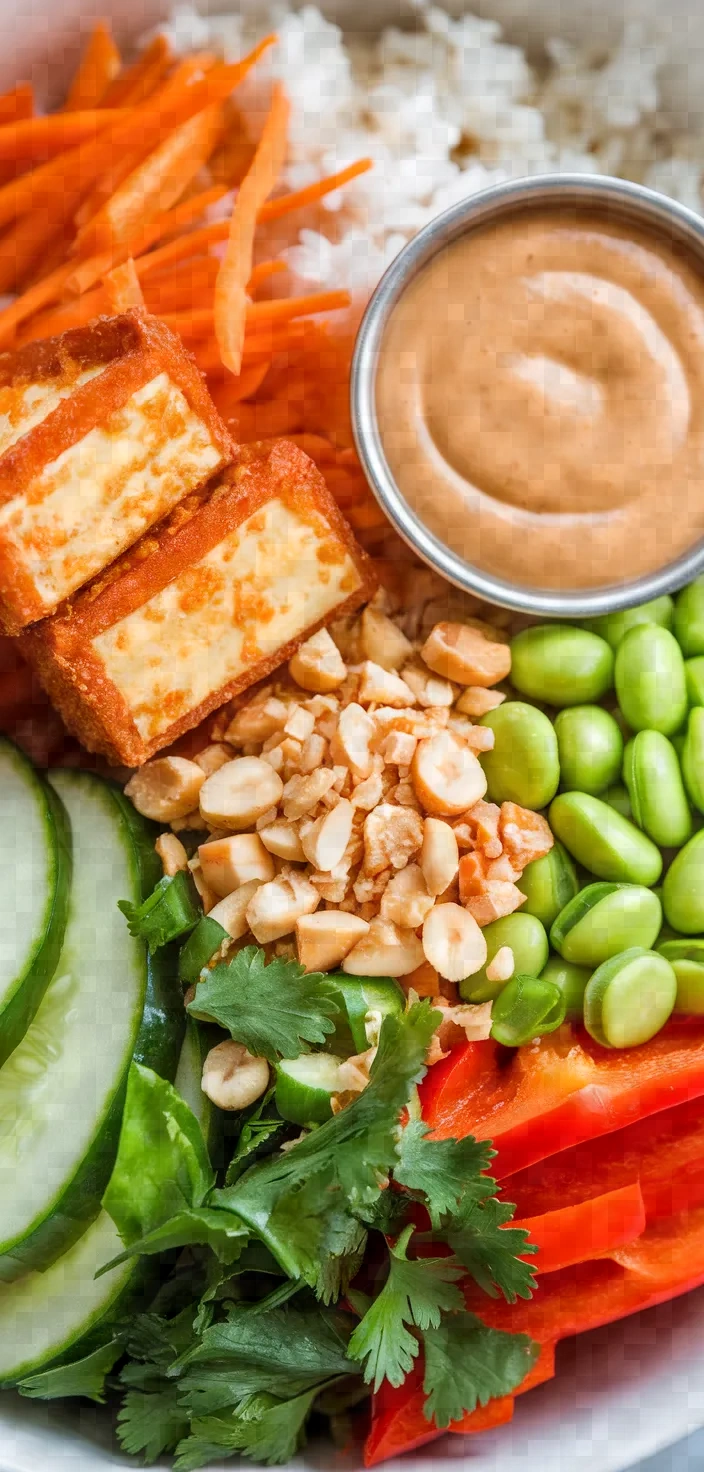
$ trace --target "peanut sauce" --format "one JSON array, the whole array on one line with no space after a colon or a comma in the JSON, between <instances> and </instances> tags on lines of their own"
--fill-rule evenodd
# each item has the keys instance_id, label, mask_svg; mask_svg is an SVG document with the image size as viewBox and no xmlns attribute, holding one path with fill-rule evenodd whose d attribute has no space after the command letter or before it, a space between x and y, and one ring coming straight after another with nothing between
<instances>
[{"instance_id":1,"label":"peanut sauce","mask_svg":"<svg viewBox=\"0 0 704 1472\"><path fill-rule=\"evenodd\" d=\"M628 581L665 565L704 536L704 283L682 249L636 226L621 226L602 214L544 208L469 233L438 253L398 300L382 338L376 381L376 405L383 450L403 496L424 524L463 559L508 581L541 588L584 588Z\"/></svg>"}]
</instances>

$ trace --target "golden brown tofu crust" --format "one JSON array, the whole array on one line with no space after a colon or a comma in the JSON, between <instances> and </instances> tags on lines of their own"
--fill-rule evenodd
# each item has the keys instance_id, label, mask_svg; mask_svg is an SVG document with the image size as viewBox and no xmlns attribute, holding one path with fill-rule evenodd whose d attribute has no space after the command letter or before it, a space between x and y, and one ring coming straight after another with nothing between
<instances>
[{"instance_id":1,"label":"golden brown tofu crust","mask_svg":"<svg viewBox=\"0 0 704 1472\"><path fill-rule=\"evenodd\" d=\"M128 403L135 392L164 372L205 427L225 466L234 456L234 444L211 399L194 359L185 351L179 338L163 323L141 311L132 310L120 316L99 319L90 325L0 356L0 389L17 388L18 396L31 384L51 381L62 387L71 385L87 369L107 365L100 376L80 386L0 456L0 507L25 492L46 466ZM12 542L0 528L0 628L14 635L48 611Z\"/></svg>"},{"instance_id":2,"label":"golden brown tofu crust","mask_svg":"<svg viewBox=\"0 0 704 1472\"><path fill-rule=\"evenodd\" d=\"M96 580L64 603L57 613L26 631L19 643L67 725L88 750L104 753L115 765L137 766L195 726L214 710L261 679L293 655L300 645L328 620L318 620L264 659L254 651L251 665L242 675L217 689L151 740L142 739L125 699L110 678L92 640L141 607L187 569L193 569L210 550L271 500L278 498L322 533L337 557L350 557L359 575L359 585L329 613L328 619L352 613L372 597L377 582L370 560L357 543L313 462L291 442L279 441L273 444L244 446L237 450L235 463L177 507L175 511Z\"/></svg>"}]
</instances>

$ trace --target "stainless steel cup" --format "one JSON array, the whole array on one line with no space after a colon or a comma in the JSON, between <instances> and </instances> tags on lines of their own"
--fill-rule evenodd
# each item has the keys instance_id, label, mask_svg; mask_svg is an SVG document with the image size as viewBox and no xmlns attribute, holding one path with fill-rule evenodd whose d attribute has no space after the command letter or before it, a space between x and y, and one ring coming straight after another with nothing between
<instances>
[{"instance_id":1,"label":"stainless steel cup","mask_svg":"<svg viewBox=\"0 0 704 1472\"><path fill-rule=\"evenodd\" d=\"M593 589L546 590L517 584L491 575L454 553L422 523L402 495L386 460L377 420L375 404L375 378L380 345L390 314L411 281L440 250L466 233L539 206L576 206L585 210L598 209L620 224L644 227L685 250L689 260L704 270L704 219L675 201L644 187L612 177L564 174L529 177L492 187L453 206L433 220L408 243L391 264L369 302L358 333L352 368L351 389L352 424L358 453L377 500L400 535L429 564L457 586L507 608L529 614L556 617L591 617L641 603L681 587L704 569L704 541L652 574L630 581Z\"/></svg>"}]
</instances>

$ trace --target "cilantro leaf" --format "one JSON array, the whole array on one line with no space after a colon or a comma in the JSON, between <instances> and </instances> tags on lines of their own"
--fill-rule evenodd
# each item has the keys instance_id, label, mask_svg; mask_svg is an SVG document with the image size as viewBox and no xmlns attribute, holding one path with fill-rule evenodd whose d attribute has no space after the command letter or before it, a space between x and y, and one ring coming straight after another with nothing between
<instances>
[{"instance_id":1,"label":"cilantro leaf","mask_svg":"<svg viewBox=\"0 0 704 1472\"><path fill-rule=\"evenodd\" d=\"M409 1123L403 1131L400 1144L400 1160L394 1171L394 1180L412 1191L424 1193L433 1226L437 1227L444 1215L455 1212L469 1191L479 1201L495 1190L495 1183L484 1175L494 1153L487 1142L478 1142L471 1135L461 1140L452 1139L436 1140L429 1138L427 1125L421 1120Z\"/></svg>"},{"instance_id":2,"label":"cilantro leaf","mask_svg":"<svg viewBox=\"0 0 704 1472\"><path fill-rule=\"evenodd\" d=\"M525 1335L508 1333L490 1328L474 1315L463 1311L443 1319L439 1326L427 1329L423 1334L425 1369L423 1386L426 1396L424 1414L429 1421L434 1420L438 1428L444 1428L494 1397L510 1394L520 1385L537 1357L540 1348Z\"/></svg>"},{"instance_id":3,"label":"cilantro leaf","mask_svg":"<svg viewBox=\"0 0 704 1472\"><path fill-rule=\"evenodd\" d=\"M124 1353L124 1342L122 1337L113 1339L87 1356L70 1364L38 1373L21 1381L17 1388L23 1396L46 1400L60 1398L82 1396L102 1404L105 1398L105 1381L109 1372Z\"/></svg>"},{"instance_id":4,"label":"cilantro leaf","mask_svg":"<svg viewBox=\"0 0 704 1472\"><path fill-rule=\"evenodd\" d=\"M151 894L139 905L127 900L118 902L118 907L126 917L131 936L145 940L151 953L192 930L202 917L202 909L192 876L186 871L179 871L176 875L163 877L157 884Z\"/></svg>"},{"instance_id":5,"label":"cilantro leaf","mask_svg":"<svg viewBox=\"0 0 704 1472\"><path fill-rule=\"evenodd\" d=\"M215 966L204 976L188 1009L193 1016L214 1021L227 1030L253 1054L274 1063L281 1057L296 1058L312 1044L323 1044L334 1028L333 1017L340 1011L334 986L323 973L308 973L295 961L277 958L267 964L264 952L256 946L244 947L230 962Z\"/></svg>"},{"instance_id":6,"label":"cilantro leaf","mask_svg":"<svg viewBox=\"0 0 704 1472\"><path fill-rule=\"evenodd\" d=\"M513 1205L498 1200L493 1196L478 1202L469 1197L461 1204L459 1212L444 1225L442 1235L456 1256L481 1288L494 1299L500 1291L510 1304L519 1297L529 1299L535 1286L535 1268L518 1254L533 1255L538 1249L528 1241L528 1233L525 1229L508 1227L515 1209ZM495 1182L487 1181L493 1189Z\"/></svg>"},{"instance_id":7,"label":"cilantro leaf","mask_svg":"<svg viewBox=\"0 0 704 1472\"><path fill-rule=\"evenodd\" d=\"M236 1147L228 1167L226 1177L226 1185L233 1185L243 1172L262 1151L264 1146L269 1146L269 1150L279 1143L279 1139L289 1127L279 1114L273 1102L275 1091L275 1084L266 1093L246 1118L238 1137Z\"/></svg>"},{"instance_id":8,"label":"cilantro leaf","mask_svg":"<svg viewBox=\"0 0 704 1472\"><path fill-rule=\"evenodd\" d=\"M176 1472L191 1472L217 1459L238 1453L256 1462L272 1465L288 1462L302 1444L306 1420L319 1390L318 1386L288 1400L278 1400L270 1396L261 1396L247 1414L232 1414L227 1417L209 1417L193 1421L193 1434L178 1445L175 1466Z\"/></svg>"},{"instance_id":9,"label":"cilantro leaf","mask_svg":"<svg viewBox=\"0 0 704 1472\"><path fill-rule=\"evenodd\" d=\"M188 1417L178 1404L179 1388L177 1384L168 1384L155 1392L145 1393L134 1388L127 1391L117 1418L117 1435L124 1451L132 1455L142 1455L145 1462L151 1463L155 1461L165 1452L174 1448L188 1430Z\"/></svg>"},{"instance_id":10,"label":"cilantro leaf","mask_svg":"<svg viewBox=\"0 0 704 1472\"><path fill-rule=\"evenodd\" d=\"M236 1261L250 1237L249 1229L238 1223L231 1213L209 1208L186 1208L135 1241L122 1253L101 1268L94 1276L99 1277L130 1258L141 1255L152 1255L190 1245L203 1245L211 1248L221 1263L230 1265Z\"/></svg>"},{"instance_id":11,"label":"cilantro leaf","mask_svg":"<svg viewBox=\"0 0 704 1472\"><path fill-rule=\"evenodd\" d=\"M376 1392L386 1378L395 1388L401 1385L419 1351L418 1337L409 1331L408 1324L422 1330L439 1326L442 1313L463 1308L463 1297L455 1282L463 1274L460 1265L451 1257L409 1261L405 1253L414 1228L410 1225L390 1252L389 1274L384 1286L365 1314L352 1335L349 1346L349 1358L364 1363L364 1376Z\"/></svg>"}]
</instances>

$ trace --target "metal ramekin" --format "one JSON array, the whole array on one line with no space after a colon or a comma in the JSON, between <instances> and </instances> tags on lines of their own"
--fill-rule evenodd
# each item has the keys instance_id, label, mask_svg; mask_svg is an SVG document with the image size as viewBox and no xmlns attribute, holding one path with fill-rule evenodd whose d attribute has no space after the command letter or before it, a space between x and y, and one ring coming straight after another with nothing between
<instances>
[{"instance_id":1,"label":"metal ramekin","mask_svg":"<svg viewBox=\"0 0 704 1472\"><path fill-rule=\"evenodd\" d=\"M352 424L358 453L377 500L400 535L423 559L455 585L503 607L529 614L556 617L592 617L644 602L680 587L704 570L704 542L656 572L628 582L587 590L542 590L515 584L485 572L456 555L423 525L402 496L383 452L375 408L375 375L381 339L394 306L410 282L436 253L469 231L539 205L574 205L604 209L616 222L636 224L662 234L670 242L685 247L690 260L704 268L704 219L689 209L650 189L610 177L566 174L529 177L495 186L456 204L436 218L405 246L389 267L369 302L357 336L351 379Z\"/></svg>"}]
</instances>

